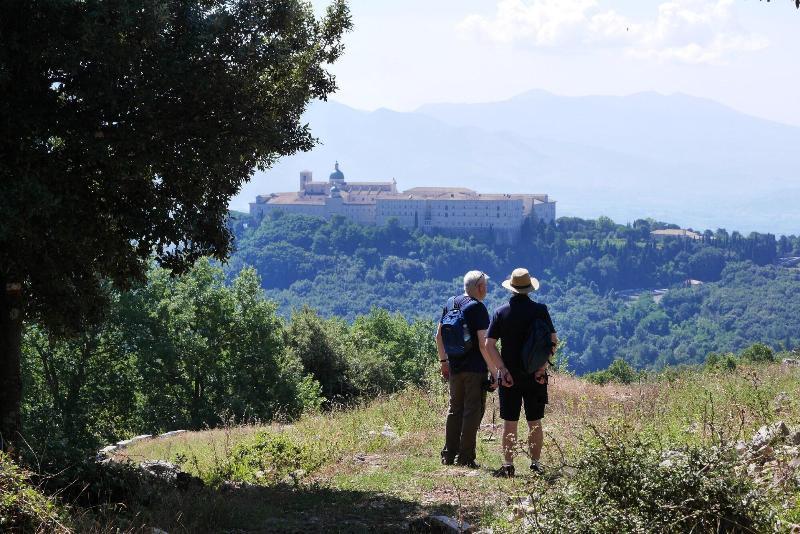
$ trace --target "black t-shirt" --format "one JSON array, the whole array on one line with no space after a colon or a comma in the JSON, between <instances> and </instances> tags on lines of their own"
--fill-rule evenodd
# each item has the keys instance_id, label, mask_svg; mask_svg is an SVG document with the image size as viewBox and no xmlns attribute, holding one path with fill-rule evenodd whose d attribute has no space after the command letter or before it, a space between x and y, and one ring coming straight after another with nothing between
<instances>
[{"instance_id":1,"label":"black t-shirt","mask_svg":"<svg viewBox=\"0 0 800 534\"><path fill-rule=\"evenodd\" d=\"M450 372L453 374L465 371L474 372L485 373L489 370L481 353L477 335L477 331L486 330L489 326L489 318L488 311L483 303L472 298L466 295L455 296L455 302L460 305L466 323L470 331L472 342L471 349L463 357L455 358L450 361ZM439 322L441 325L441 320L449 310L445 304Z\"/></svg>"},{"instance_id":2,"label":"black t-shirt","mask_svg":"<svg viewBox=\"0 0 800 534\"><path fill-rule=\"evenodd\" d=\"M535 319L541 319L547 323L552 334L556 332L546 305L535 302L526 295L514 295L508 302L495 310L487 334L488 338L501 340L501 356L505 365L516 379L525 375L523 368L521 354L530 326Z\"/></svg>"}]
</instances>

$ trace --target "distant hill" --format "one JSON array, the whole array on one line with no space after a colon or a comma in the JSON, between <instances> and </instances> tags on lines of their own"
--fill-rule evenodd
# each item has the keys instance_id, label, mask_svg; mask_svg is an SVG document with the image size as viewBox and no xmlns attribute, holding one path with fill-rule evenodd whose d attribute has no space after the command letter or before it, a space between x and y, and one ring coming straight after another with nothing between
<instances>
[{"instance_id":1,"label":"distant hill","mask_svg":"<svg viewBox=\"0 0 800 534\"><path fill-rule=\"evenodd\" d=\"M535 298L549 305L558 331L567 344L564 350L578 373L606 368L618 356L639 367L659 367L681 363L700 363L709 352L739 351L757 341L789 349L800 348L800 270L777 266L778 259L800 257L800 237L775 239L774 235L723 231L695 240L675 238L653 239L650 232L668 225L641 220L632 225L618 225L609 219L560 218L552 225L525 225L517 245L508 245L480 235L449 236L417 232L394 225L364 227L341 218L324 219L277 213L264 218L258 226L237 227L235 250L225 268L230 280L248 266L255 267L269 298L277 303L280 314L287 316L306 305L326 316L353 320L377 307L402 314L406 319L436 320L445 298L462 290L461 278L466 270L479 269L491 277L486 304L491 310L509 297L499 283L517 266L527 266L543 283ZM630 298L652 293L659 288L657 297Z\"/></svg>"},{"instance_id":2,"label":"distant hill","mask_svg":"<svg viewBox=\"0 0 800 534\"><path fill-rule=\"evenodd\" d=\"M407 114L383 109L367 113L333 102L313 104L305 117L321 144L311 152L282 159L270 172L258 173L231 205L240 210L258 193L297 189L298 171L308 168L324 180L337 159L348 178L354 180L386 180L396 178L401 189L433 184L470 187L485 192L547 192L559 200L559 215L590 217L606 215L623 222L649 215L699 229L723 227L796 234L800 228L800 210L795 209L800 196L800 160L795 154L800 142L800 128L748 116L712 101L679 94L667 96L648 92L621 97L600 96L564 97L536 90L502 102L475 104L429 104Z\"/></svg>"}]
</instances>

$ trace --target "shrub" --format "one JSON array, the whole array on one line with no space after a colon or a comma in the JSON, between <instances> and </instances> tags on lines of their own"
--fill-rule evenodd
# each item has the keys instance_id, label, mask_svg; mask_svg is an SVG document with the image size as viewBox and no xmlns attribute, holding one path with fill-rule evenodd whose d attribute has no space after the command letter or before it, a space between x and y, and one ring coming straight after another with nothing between
<instances>
[{"instance_id":1,"label":"shrub","mask_svg":"<svg viewBox=\"0 0 800 534\"><path fill-rule=\"evenodd\" d=\"M546 482L536 482L531 495L534 506L529 518L541 531L552 532L762 532L771 531L774 525L766 497L755 489L750 479L736 474L736 452L727 447L705 448L698 446L663 452L656 442L619 425L612 425L611 430L604 434L593 428L590 437L586 439L576 467L576 475L547 489L540 486Z\"/></svg>"},{"instance_id":2,"label":"shrub","mask_svg":"<svg viewBox=\"0 0 800 534\"><path fill-rule=\"evenodd\" d=\"M29 473L17 466L8 455L0 451L0 532L37 532L58 533L71 531L66 522L67 515L64 510L58 507L53 501L31 485Z\"/></svg>"},{"instance_id":3,"label":"shrub","mask_svg":"<svg viewBox=\"0 0 800 534\"><path fill-rule=\"evenodd\" d=\"M762 343L755 343L742 351L741 356L742 360L754 363L767 363L775 361L775 356L773 350L768 346Z\"/></svg>"},{"instance_id":4,"label":"shrub","mask_svg":"<svg viewBox=\"0 0 800 534\"><path fill-rule=\"evenodd\" d=\"M588 373L583 376L589 382L593 384L600 385L604 385L612 381L612 377L608 370L602 370Z\"/></svg>"},{"instance_id":5,"label":"shrub","mask_svg":"<svg viewBox=\"0 0 800 534\"><path fill-rule=\"evenodd\" d=\"M707 355L704 362L705 367L708 368L713 369L718 367L720 363L722 358L719 354L712 352Z\"/></svg>"},{"instance_id":6,"label":"shrub","mask_svg":"<svg viewBox=\"0 0 800 534\"><path fill-rule=\"evenodd\" d=\"M585 379L591 383L602 385L611 382L616 382L624 384L629 384L638 379L638 373L624 360L617 357L609 366L606 370L586 374Z\"/></svg>"},{"instance_id":7,"label":"shrub","mask_svg":"<svg viewBox=\"0 0 800 534\"><path fill-rule=\"evenodd\" d=\"M718 369L728 371L734 371L737 367L737 357L732 353L719 354L715 353L709 353L705 360L705 368L711 370L716 370Z\"/></svg>"},{"instance_id":8,"label":"shrub","mask_svg":"<svg viewBox=\"0 0 800 534\"><path fill-rule=\"evenodd\" d=\"M321 394L327 403L343 402L353 394L353 386L347 381L348 363L343 340L347 337L347 326L343 321L335 319L325 320L315 311L305 305L301 310L294 312L287 330L288 345L303 363L303 369L321 384Z\"/></svg>"},{"instance_id":9,"label":"shrub","mask_svg":"<svg viewBox=\"0 0 800 534\"><path fill-rule=\"evenodd\" d=\"M319 468L327 460L327 455L318 442L295 441L287 434L280 432L258 432L254 438L238 445L232 450L227 464L218 469L209 482L218 483L224 480L234 480L253 483L272 484L284 481L288 476L295 482Z\"/></svg>"},{"instance_id":10,"label":"shrub","mask_svg":"<svg viewBox=\"0 0 800 534\"><path fill-rule=\"evenodd\" d=\"M729 371L733 371L737 368L737 364L736 357L732 354L727 354L724 358L721 363L721 368Z\"/></svg>"}]
</instances>

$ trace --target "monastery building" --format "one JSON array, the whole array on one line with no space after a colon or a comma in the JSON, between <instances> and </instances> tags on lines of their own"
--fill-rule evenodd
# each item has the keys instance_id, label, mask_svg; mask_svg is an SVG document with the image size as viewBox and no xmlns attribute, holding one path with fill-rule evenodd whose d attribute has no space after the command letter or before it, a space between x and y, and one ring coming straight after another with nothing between
<instances>
[{"instance_id":1,"label":"monastery building","mask_svg":"<svg viewBox=\"0 0 800 534\"><path fill-rule=\"evenodd\" d=\"M390 218L396 218L401 226L431 230L475 231L481 229L490 231L500 240L515 240L526 218L530 217L548 223L555 219L555 201L549 199L547 194L482 194L466 188L440 187L420 187L398 192L396 182L348 182L337 164L328 181L314 182L310 171L300 172L300 191L259 195L250 206L250 215L258 219L273 211L278 210L327 218L333 215L340 215L359 223L385 225Z\"/></svg>"}]
</instances>

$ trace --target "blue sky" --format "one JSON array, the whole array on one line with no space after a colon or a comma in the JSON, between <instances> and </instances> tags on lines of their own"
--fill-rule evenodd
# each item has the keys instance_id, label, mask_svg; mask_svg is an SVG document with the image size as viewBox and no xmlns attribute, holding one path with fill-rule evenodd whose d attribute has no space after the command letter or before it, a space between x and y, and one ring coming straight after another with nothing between
<instances>
[{"instance_id":1,"label":"blue sky","mask_svg":"<svg viewBox=\"0 0 800 534\"><path fill-rule=\"evenodd\" d=\"M800 13L789 0L774 0L770 3L753 0L482 0L349 0L355 27L346 38L347 52L334 69L340 89L333 99L360 109L412 110L424 103L498 101L534 88L564 95L610 94L623 95L642 91L679 92L712 99L749 114L800 126ZM327 2L314 0L314 7L321 11Z\"/></svg>"}]
</instances>

